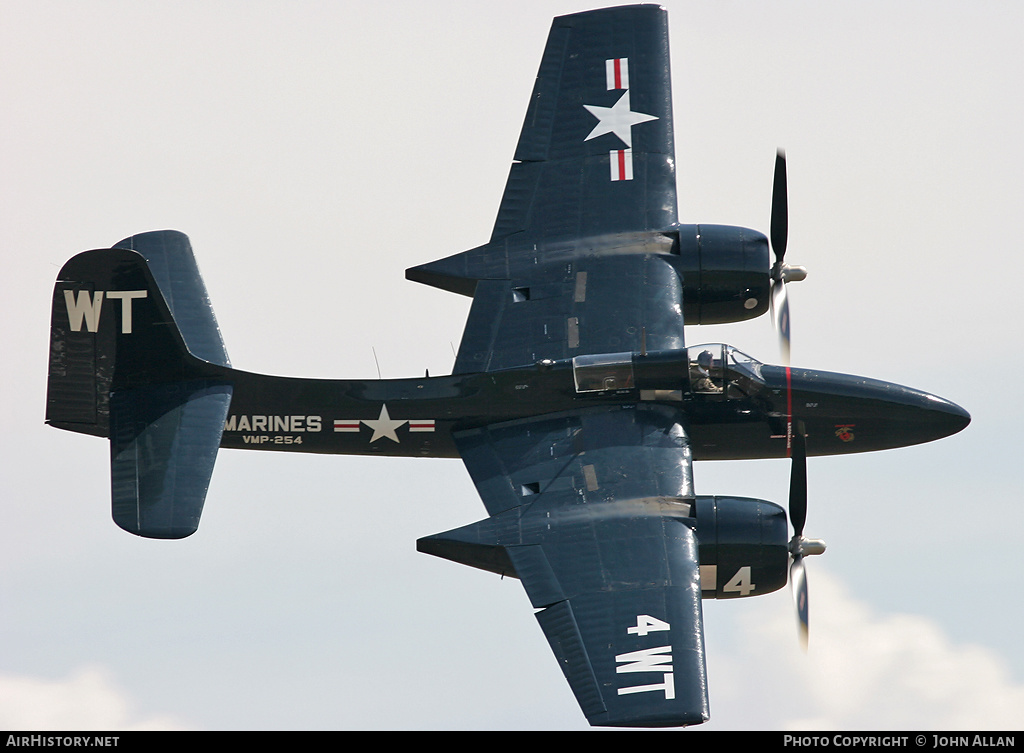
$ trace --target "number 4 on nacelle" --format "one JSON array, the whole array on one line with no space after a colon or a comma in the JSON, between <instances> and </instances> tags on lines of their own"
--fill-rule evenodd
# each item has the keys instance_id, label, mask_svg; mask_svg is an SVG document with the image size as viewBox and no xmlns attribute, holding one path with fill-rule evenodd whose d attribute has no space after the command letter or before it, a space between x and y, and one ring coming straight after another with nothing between
<instances>
[{"instance_id":1,"label":"number 4 on nacelle","mask_svg":"<svg viewBox=\"0 0 1024 753\"><path fill-rule=\"evenodd\" d=\"M423 552L521 580L565 676L591 725L672 726L698 724L709 719L701 599L750 597L780 589L791 578L804 634L808 623L804 557L825 550L822 542L805 538L806 457L877 450L936 440L965 428L970 416L952 402L913 389L853 376L764 364L724 344L685 346L684 325L741 321L773 310L787 354L790 325L785 283L804 278L804 270L784 263L787 221L785 158L777 156L769 238L738 226L680 224L677 218L667 16L658 6L629 6L565 16L554 20L491 238L477 248L407 270L407 278L473 298L452 375L391 380L316 380L261 375L232 369L187 237L171 230L147 233L74 257L62 269L53 295L47 421L55 427L110 438L112 511L117 526L144 537L182 538L196 531L219 448L463 459L489 517L417 542ZM694 494L693 460L788 457L792 470L789 512L758 499Z\"/></svg>"}]
</instances>

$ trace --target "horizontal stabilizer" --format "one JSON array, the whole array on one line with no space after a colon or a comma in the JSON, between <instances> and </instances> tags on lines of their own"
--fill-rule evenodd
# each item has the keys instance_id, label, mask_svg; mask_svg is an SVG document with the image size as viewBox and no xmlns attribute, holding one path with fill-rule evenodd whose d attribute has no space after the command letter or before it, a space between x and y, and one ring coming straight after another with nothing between
<instances>
[{"instance_id":1,"label":"horizontal stabilizer","mask_svg":"<svg viewBox=\"0 0 1024 753\"><path fill-rule=\"evenodd\" d=\"M148 386L114 393L111 398L111 459L112 515L116 524L128 532L151 538L177 539L189 536L197 530L232 395L231 385L201 381Z\"/></svg>"},{"instance_id":2,"label":"horizontal stabilizer","mask_svg":"<svg viewBox=\"0 0 1024 753\"><path fill-rule=\"evenodd\" d=\"M164 230L138 234L118 242L114 247L132 250L143 256L190 353L201 360L224 366L231 366L206 288L201 277L188 237L179 231Z\"/></svg>"}]
</instances>

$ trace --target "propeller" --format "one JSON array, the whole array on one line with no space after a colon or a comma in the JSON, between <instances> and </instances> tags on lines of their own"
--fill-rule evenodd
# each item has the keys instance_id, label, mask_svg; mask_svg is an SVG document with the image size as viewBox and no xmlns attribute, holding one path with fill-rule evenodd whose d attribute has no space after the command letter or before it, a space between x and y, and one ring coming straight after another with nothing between
<instances>
[{"instance_id":1,"label":"propeller","mask_svg":"<svg viewBox=\"0 0 1024 753\"><path fill-rule=\"evenodd\" d=\"M780 339L780 345L785 365L789 365L790 355L790 319L786 283L800 281L806 278L807 274L806 268L799 266L790 266L784 262L788 236L788 198L786 160L784 151L780 149L777 153L775 167L772 200L770 236L771 246L776 260L771 271L772 284L771 299L772 317Z\"/></svg>"},{"instance_id":2,"label":"propeller","mask_svg":"<svg viewBox=\"0 0 1024 753\"><path fill-rule=\"evenodd\" d=\"M792 461L790 487L789 512L795 534L788 545L792 561L790 571L790 581L797 612L801 643L806 651L809 631L808 589L804 561L804 557L824 553L826 546L823 541L816 539L808 539L803 536L803 528L806 521L807 502L806 449L806 431L802 421L797 421L792 432L791 443L791 455Z\"/></svg>"}]
</instances>

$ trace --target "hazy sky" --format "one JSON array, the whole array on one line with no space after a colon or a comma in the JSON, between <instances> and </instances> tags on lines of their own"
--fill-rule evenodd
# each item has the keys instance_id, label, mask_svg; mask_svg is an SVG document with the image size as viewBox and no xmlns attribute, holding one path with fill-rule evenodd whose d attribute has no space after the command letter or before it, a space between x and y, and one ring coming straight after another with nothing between
<instances>
[{"instance_id":1,"label":"hazy sky","mask_svg":"<svg viewBox=\"0 0 1024 753\"><path fill-rule=\"evenodd\" d=\"M0 0L0 240L8 285L0 301L0 337L9 367L0 446L4 499L0 521L0 728L348 729L352 728L581 729L587 726L517 583L415 552L415 539L485 517L475 490L460 461L344 458L222 451L198 534L181 542L142 541L110 522L108 443L43 425L50 296L57 271L70 256L149 229L174 228L189 233L235 367L303 377L375 377L374 348L385 378L449 372L470 300L405 281L404 269L478 245L488 239L552 16L594 7L574 2L61 2ZM1017 288L1024 273L1018 228L1024 199L1024 9L1014 2L783 2L669 2L680 219L768 228L774 153L784 146L789 156L790 237L787 261L808 266L809 279L790 288L795 364L906 383L953 400L973 413L969 429L939 443L877 454L810 460L807 534L826 539L830 551L809 562L812 633L809 653L799 651L790 593L704 605L712 719L706 729L1020 728L1024 715L1022 567L1021 386L1024 315ZM786 501L789 464L764 461L695 465L696 490ZM687 330L689 343L726 340L766 362L778 358L772 326L766 317L745 325Z\"/></svg>"}]
</instances>

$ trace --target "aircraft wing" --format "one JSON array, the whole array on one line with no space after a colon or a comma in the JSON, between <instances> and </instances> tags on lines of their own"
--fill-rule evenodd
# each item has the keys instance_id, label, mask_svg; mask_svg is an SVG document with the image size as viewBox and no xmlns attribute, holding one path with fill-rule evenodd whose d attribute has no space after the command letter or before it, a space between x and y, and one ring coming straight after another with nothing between
<instances>
[{"instance_id":1,"label":"aircraft wing","mask_svg":"<svg viewBox=\"0 0 1024 753\"><path fill-rule=\"evenodd\" d=\"M698 553L692 494L690 452L687 437L673 410L653 403L619 408L596 407L575 413L504 423L458 433L455 442L491 517L475 524L419 540L418 550L480 568L521 578L539 622L589 723L604 726L674 726L698 724L709 718L704 650Z\"/></svg>"},{"instance_id":2,"label":"aircraft wing","mask_svg":"<svg viewBox=\"0 0 1024 753\"><path fill-rule=\"evenodd\" d=\"M454 369L455 374L486 372L578 356L681 349L683 345L683 286L679 266L667 14L657 6L629 6L565 16L554 20L490 241L484 246L408 270L407 278L474 297ZM701 723L708 718L699 569L689 443L675 409L642 402L632 406L601 406L458 431L452 435L491 518L418 541L420 551L521 579L555 655L590 724L606 726L675 726Z\"/></svg>"},{"instance_id":3,"label":"aircraft wing","mask_svg":"<svg viewBox=\"0 0 1024 753\"><path fill-rule=\"evenodd\" d=\"M663 8L651 5L613 8L560 17L553 22L492 235L491 242L521 234L532 240L581 237L662 229L677 221L667 14Z\"/></svg>"},{"instance_id":4,"label":"aircraft wing","mask_svg":"<svg viewBox=\"0 0 1024 753\"><path fill-rule=\"evenodd\" d=\"M475 297L453 373L488 371L586 354L678 348L683 344L682 283L672 257L677 218L667 15L663 8L649 5L603 9L554 19L490 242L470 251L407 270L407 278Z\"/></svg>"}]
</instances>

